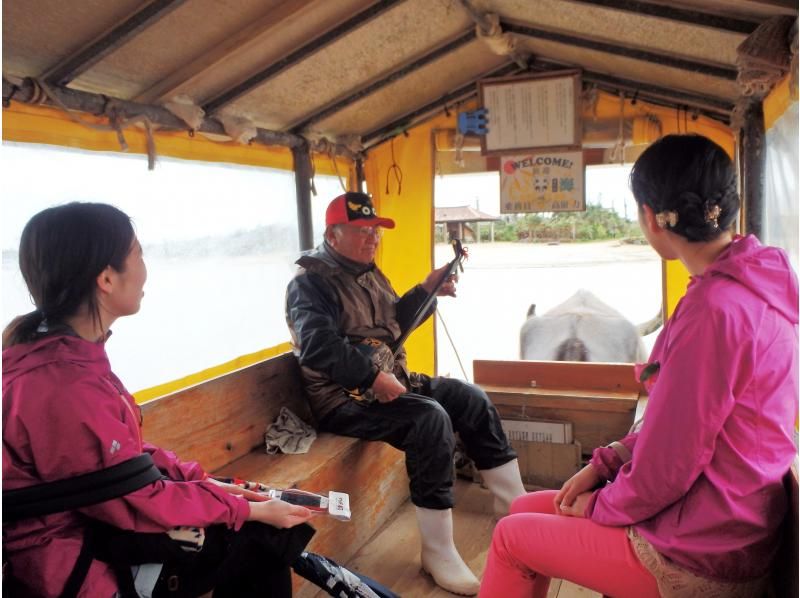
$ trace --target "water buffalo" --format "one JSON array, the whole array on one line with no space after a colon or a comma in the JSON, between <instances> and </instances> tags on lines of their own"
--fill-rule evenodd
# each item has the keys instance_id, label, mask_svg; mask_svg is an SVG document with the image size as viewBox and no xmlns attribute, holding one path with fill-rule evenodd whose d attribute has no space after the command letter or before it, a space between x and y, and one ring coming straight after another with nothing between
<instances>
[{"instance_id":1,"label":"water buffalo","mask_svg":"<svg viewBox=\"0 0 800 598\"><path fill-rule=\"evenodd\" d=\"M589 291L581 289L565 301L541 316L535 316L535 305L530 306L527 319L520 330L520 358L525 360L616 362L643 362L648 358L640 335L653 331L660 323L660 316L637 327L621 314L603 302Z\"/></svg>"}]
</instances>

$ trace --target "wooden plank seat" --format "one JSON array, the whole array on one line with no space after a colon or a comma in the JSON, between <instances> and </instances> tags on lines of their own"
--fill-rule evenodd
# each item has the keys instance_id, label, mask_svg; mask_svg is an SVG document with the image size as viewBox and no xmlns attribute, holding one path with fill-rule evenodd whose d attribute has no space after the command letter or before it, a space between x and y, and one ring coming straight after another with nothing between
<instances>
[{"instance_id":1,"label":"wooden plank seat","mask_svg":"<svg viewBox=\"0 0 800 598\"><path fill-rule=\"evenodd\" d=\"M280 489L294 487L323 493L332 489L350 494L352 522L340 522L321 515L311 522L317 531L308 548L343 563L349 560L409 497L403 453L382 442L370 442L320 432L308 453L300 455L270 455L265 452L264 433L285 405L305 421L312 421L295 357L286 353L198 385L143 404L144 439L174 452L182 459L199 461L208 472L262 482ZM316 589L295 576L296 596L315 595Z\"/></svg>"}]
</instances>

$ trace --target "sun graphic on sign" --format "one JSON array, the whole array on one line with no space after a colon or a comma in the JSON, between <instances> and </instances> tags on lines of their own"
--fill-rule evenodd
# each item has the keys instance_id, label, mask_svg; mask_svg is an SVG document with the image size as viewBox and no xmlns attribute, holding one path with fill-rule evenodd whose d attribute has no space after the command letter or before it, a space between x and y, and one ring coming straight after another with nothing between
<instances>
[{"instance_id":1,"label":"sun graphic on sign","mask_svg":"<svg viewBox=\"0 0 800 598\"><path fill-rule=\"evenodd\" d=\"M502 167L503 173L507 176L501 177L501 192L512 201L539 201L543 206L545 199L545 193L547 189L547 178L535 177L530 168L520 167L520 163L530 161L531 157L520 158L516 157L503 160Z\"/></svg>"}]
</instances>

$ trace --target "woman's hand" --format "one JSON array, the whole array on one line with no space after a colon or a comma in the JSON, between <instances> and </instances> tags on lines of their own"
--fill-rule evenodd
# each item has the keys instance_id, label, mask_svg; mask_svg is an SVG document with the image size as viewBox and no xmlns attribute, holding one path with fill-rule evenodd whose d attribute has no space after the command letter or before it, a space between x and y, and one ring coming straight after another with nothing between
<instances>
[{"instance_id":1,"label":"woman's hand","mask_svg":"<svg viewBox=\"0 0 800 598\"><path fill-rule=\"evenodd\" d=\"M222 482L211 477L207 477L205 481L211 482L222 489L231 494L241 496L251 502L261 502L270 500L268 496L251 490L247 490L235 484Z\"/></svg>"},{"instance_id":2,"label":"woman's hand","mask_svg":"<svg viewBox=\"0 0 800 598\"><path fill-rule=\"evenodd\" d=\"M580 494L576 497L571 505L562 504L559 510L561 514L569 516L582 518L585 517L585 510L592 496L593 492L585 492Z\"/></svg>"},{"instance_id":3,"label":"woman's hand","mask_svg":"<svg viewBox=\"0 0 800 598\"><path fill-rule=\"evenodd\" d=\"M589 464L567 480L554 498L554 506L556 513L566 513L566 509L573 508L576 500L580 495L594 489L601 482L601 478L593 466ZM580 510L581 516L583 516L583 509Z\"/></svg>"},{"instance_id":4,"label":"woman's hand","mask_svg":"<svg viewBox=\"0 0 800 598\"><path fill-rule=\"evenodd\" d=\"M254 502L250 503L250 513L248 520L261 522L277 528L290 528L307 521L313 517L313 511L301 506L293 505L278 499L269 499L262 502Z\"/></svg>"}]
</instances>

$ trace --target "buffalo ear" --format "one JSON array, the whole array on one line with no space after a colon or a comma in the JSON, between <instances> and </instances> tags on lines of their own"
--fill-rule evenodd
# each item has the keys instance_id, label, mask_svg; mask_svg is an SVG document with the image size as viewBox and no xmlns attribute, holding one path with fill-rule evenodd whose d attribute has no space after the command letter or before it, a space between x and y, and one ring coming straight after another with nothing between
<instances>
[{"instance_id":1,"label":"buffalo ear","mask_svg":"<svg viewBox=\"0 0 800 598\"><path fill-rule=\"evenodd\" d=\"M528 310L527 315L528 317L535 316L536 304L531 304Z\"/></svg>"}]
</instances>

